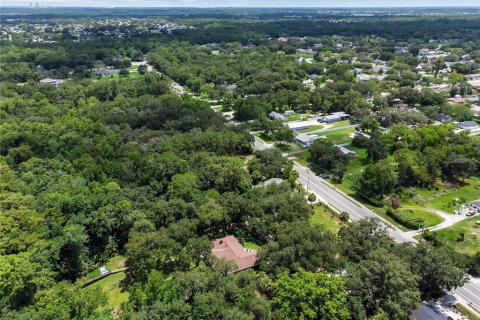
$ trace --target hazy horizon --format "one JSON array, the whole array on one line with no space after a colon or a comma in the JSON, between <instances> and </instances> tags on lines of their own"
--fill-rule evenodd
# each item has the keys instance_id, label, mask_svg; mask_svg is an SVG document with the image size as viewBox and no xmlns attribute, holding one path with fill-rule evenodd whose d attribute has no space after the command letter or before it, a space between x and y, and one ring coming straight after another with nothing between
<instances>
[{"instance_id":1,"label":"hazy horizon","mask_svg":"<svg viewBox=\"0 0 480 320\"><path fill-rule=\"evenodd\" d=\"M420 2L413 0L402 1L399 5L398 1L386 0L378 1L374 0L352 1L339 2L330 0L326 1L304 0L299 0L294 3L288 0L243 0L239 1L225 0L221 1L215 0L166 0L162 1L152 0L140 0L136 1L128 0L106 1L85 0L80 2L75 0L24 1L8 0L1 0L0 7L28 7L31 5L35 7L38 2L40 8L53 7L60 7L83 8L87 7L98 8L118 8L122 7L131 8L182 8L186 7L195 8L228 8L232 7L251 8L357 8L435 8L476 7L480 7L480 0L466 0L458 1L453 6L452 1L446 0L425 0Z\"/></svg>"}]
</instances>

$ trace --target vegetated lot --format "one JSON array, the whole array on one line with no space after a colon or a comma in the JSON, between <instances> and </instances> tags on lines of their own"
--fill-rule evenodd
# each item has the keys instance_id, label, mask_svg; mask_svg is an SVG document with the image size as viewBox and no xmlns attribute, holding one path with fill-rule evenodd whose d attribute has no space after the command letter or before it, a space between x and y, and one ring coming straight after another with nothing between
<instances>
[{"instance_id":1,"label":"vegetated lot","mask_svg":"<svg viewBox=\"0 0 480 320\"><path fill-rule=\"evenodd\" d=\"M346 172L343 178L342 183L337 185L340 189L350 195L354 194L354 191L352 190L352 186L357 176L359 176L368 164L367 153L366 149L355 147L350 145L345 148L356 152L357 156L351 159L348 165L347 164Z\"/></svg>"},{"instance_id":2,"label":"vegetated lot","mask_svg":"<svg viewBox=\"0 0 480 320\"><path fill-rule=\"evenodd\" d=\"M113 271L121 269L125 267L125 257L119 255L119 256L112 257L106 264L105 266L109 271Z\"/></svg>"},{"instance_id":3,"label":"vegetated lot","mask_svg":"<svg viewBox=\"0 0 480 320\"><path fill-rule=\"evenodd\" d=\"M288 117L288 121L295 121L300 120L300 114L294 113L296 114L293 114Z\"/></svg>"},{"instance_id":4,"label":"vegetated lot","mask_svg":"<svg viewBox=\"0 0 480 320\"><path fill-rule=\"evenodd\" d=\"M428 228L439 224L444 221L441 217L434 213L424 210L420 208L413 208L411 209L400 209L396 212L403 218L410 221L419 221L418 224L422 224L423 220L424 227Z\"/></svg>"},{"instance_id":5,"label":"vegetated lot","mask_svg":"<svg viewBox=\"0 0 480 320\"><path fill-rule=\"evenodd\" d=\"M335 144L341 144L348 143L352 141L352 137L350 137L350 133L351 135L355 130L353 127L352 128L348 128L336 130L325 132L320 134L325 136L331 141Z\"/></svg>"},{"instance_id":6,"label":"vegetated lot","mask_svg":"<svg viewBox=\"0 0 480 320\"><path fill-rule=\"evenodd\" d=\"M480 215L478 215L460 222L456 224L449 228L434 232L440 242L444 243L452 247L455 251L466 254L471 256L480 251L480 226L475 223L480 220Z\"/></svg>"},{"instance_id":7,"label":"vegetated lot","mask_svg":"<svg viewBox=\"0 0 480 320\"><path fill-rule=\"evenodd\" d=\"M314 214L310 218L310 224L319 224L325 227L325 229L331 231L336 234L340 228L340 221L336 213L331 210L325 205L318 204L314 206Z\"/></svg>"},{"instance_id":8,"label":"vegetated lot","mask_svg":"<svg viewBox=\"0 0 480 320\"><path fill-rule=\"evenodd\" d=\"M261 133L257 133L253 135L261 139L265 142L270 144L278 142L278 140L274 139L271 134L267 136Z\"/></svg>"},{"instance_id":9,"label":"vegetated lot","mask_svg":"<svg viewBox=\"0 0 480 320\"><path fill-rule=\"evenodd\" d=\"M325 127L322 125L314 125L310 126L310 128L298 131L301 133L307 133L323 129Z\"/></svg>"},{"instance_id":10,"label":"vegetated lot","mask_svg":"<svg viewBox=\"0 0 480 320\"><path fill-rule=\"evenodd\" d=\"M351 125L350 121L348 120L342 120L344 121L335 122L329 125L332 128L338 128Z\"/></svg>"},{"instance_id":11,"label":"vegetated lot","mask_svg":"<svg viewBox=\"0 0 480 320\"><path fill-rule=\"evenodd\" d=\"M463 204L480 198L480 177L471 177L473 178L466 179L462 185L450 185L442 182L438 182L437 187L430 189L421 188L409 189L415 194L412 199L402 199L407 203L412 203L419 204L430 207L450 213L452 213Z\"/></svg>"},{"instance_id":12,"label":"vegetated lot","mask_svg":"<svg viewBox=\"0 0 480 320\"><path fill-rule=\"evenodd\" d=\"M108 301L106 308L118 309L122 303L128 301L128 292L124 291L121 286L121 282L125 277L125 272L120 272L118 273L112 274L96 282L89 286L89 288L94 288L99 287L107 296Z\"/></svg>"},{"instance_id":13,"label":"vegetated lot","mask_svg":"<svg viewBox=\"0 0 480 320\"><path fill-rule=\"evenodd\" d=\"M107 308L116 309L120 308L121 303L128 301L128 293L122 289L121 282L125 277L125 272L119 272L117 273L111 274L88 286L90 288L100 288L107 296L108 301L106 307ZM111 272L125 268L125 257L119 255L111 258L104 266ZM97 268L88 274L84 278L88 280L96 276L100 275L99 269Z\"/></svg>"},{"instance_id":14,"label":"vegetated lot","mask_svg":"<svg viewBox=\"0 0 480 320\"><path fill-rule=\"evenodd\" d=\"M223 112L223 106L212 106L211 108L216 112Z\"/></svg>"}]
</instances>

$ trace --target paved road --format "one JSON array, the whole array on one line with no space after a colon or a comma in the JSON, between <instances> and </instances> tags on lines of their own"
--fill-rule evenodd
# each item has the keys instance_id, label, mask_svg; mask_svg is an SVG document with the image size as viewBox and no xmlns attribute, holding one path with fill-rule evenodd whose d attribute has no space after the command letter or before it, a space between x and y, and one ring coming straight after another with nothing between
<instances>
[{"instance_id":1,"label":"paved road","mask_svg":"<svg viewBox=\"0 0 480 320\"><path fill-rule=\"evenodd\" d=\"M470 276L468 282L463 286L455 289L452 292L455 297L460 297L460 299L464 300L464 305L471 304L476 310L480 310L480 279L471 277Z\"/></svg>"},{"instance_id":2,"label":"paved road","mask_svg":"<svg viewBox=\"0 0 480 320\"><path fill-rule=\"evenodd\" d=\"M358 221L364 218L374 217L380 219L385 225L389 227L389 232L393 239L400 243L409 241L416 242L412 235L402 231L389 223L372 211L357 202L347 195L341 192L316 175L306 167L302 166L294 162L294 167L299 173L299 182L303 184L309 191L315 193L320 201L328 203L340 211L347 212L352 220ZM476 278L470 277L469 281L462 287L456 289L451 292L457 299L465 304L470 303L478 310L480 310L480 279ZM252 147L256 150L264 150L273 147L273 145L269 145L256 137Z\"/></svg>"},{"instance_id":3,"label":"paved road","mask_svg":"<svg viewBox=\"0 0 480 320\"><path fill-rule=\"evenodd\" d=\"M413 238L405 236L403 232L397 228L389 224L373 212L341 192L321 178L317 176L309 169L294 162L294 169L299 172L299 182L305 186L309 192L315 193L322 201L327 203L338 210L347 212L352 220L357 221L366 218L379 218L388 229L390 236L400 243L410 241L414 241Z\"/></svg>"}]
</instances>

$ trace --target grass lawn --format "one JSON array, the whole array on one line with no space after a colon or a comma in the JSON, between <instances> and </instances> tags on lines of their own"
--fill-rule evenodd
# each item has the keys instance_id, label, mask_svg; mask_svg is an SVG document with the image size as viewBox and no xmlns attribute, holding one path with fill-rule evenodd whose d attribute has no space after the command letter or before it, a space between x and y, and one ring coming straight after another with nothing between
<instances>
[{"instance_id":1,"label":"grass lawn","mask_svg":"<svg viewBox=\"0 0 480 320\"><path fill-rule=\"evenodd\" d=\"M296 121L300 120L300 114L294 113L296 114L293 114L288 117L288 121Z\"/></svg>"},{"instance_id":2,"label":"grass lawn","mask_svg":"<svg viewBox=\"0 0 480 320\"><path fill-rule=\"evenodd\" d=\"M244 247L244 248L248 249L259 250L261 247L262 246L256 243L257 242L249 241L244 241L243 245Z\"/></svg>"},{"instance_id":3,"label":"grass lawn","mask_svg":"<svg viewBox=\"0 0 480 320\"><path fill-rule=\"evenodd\" d=\"M216 112L223 112L223 107L221 106L212 106L211 108Z\"/></svg>"},{"instance_id":4,"label":"grass lawn","mask_svg":"<svg viewBox=\"0 0 480 320\"><path fill-rule=\"evenodd\" d=\"M423 220L425 224L425 227L431 227L441 223L443 220L442 218L434 213L423 210L420 208L418 208L413 209L399 209L399 215L403 216L405 219L410 220Z\"/></svg>"},{"instance_id":5,"label":"grass lawn","mask_svg":"<svg viewBox=\"0 0 480 320\"><path fill-rule=\"evenodd\" d=\"M118 270L119 269L124 268L125 264L125 257L119 255L119 256L112 257L106 264L106 268L110 271Z\"/></svg>"},{"instance_id":6,"label":"grass lawn","mask_svg":"<svg viewBox=\"0 0 480 320\"><path fill-rule=\"evenodd\" d=\"M330 210L330 209L323 205L314 205L314 214L310 218L310 224L319 224L324 226L326 230L328 230L336 234L340 228L340 221L335 213Z\"/></svg>"},{"instance_id":7,"label":"grass lawn","mask_svg":"<svg viewBox=\"0 0 480 320\"><path fill-rule=\"evenodd\" d=\"M331 141L335 144L342 144L347 143L352 141L352 139L349 135L355 131L354 127L350 128L336 130L325 132L320 133L320 134L325 136Z\"/></svg>"},{"instance_id":8,"label":"grass lawn","mask_svg":"<svg viewBox=\"0 0 480 320\"><path fill-rule=\"evenodd\" d=\"M450 213L459 208L461 204L469 202L480 198L480 177L473 177L465 180L465 184L458 187L446 187L443 182L438 182L436 188L412 188L411 191L416 195L412 198L402 199L402 202L431 207L440 210Z\"/></svg>"},{"instance_id":9,"label":"grass lawn","mask_svg":"<svg viewBox=\"0 0 480 320\"><path fill-rule=\"evenodd\" d=\"M278 143L274 146L278 149L283 152L289 153L290 152L298 151L303 150L303 147L302 147L296 143L293 143L283 144Z\"/></svg>"},{"instance_id":10,"label":"grass lawn","mask_svg":"<svg viewBox=\"0 0 480 320\"><path fill-rule=\"evenodd\" d=\"M307 53L296 52L296 53L288 55L296 58L304 57L305 58L313 58L314 56L314 55Z\"/></svg>"},{"instance_id":11,"label":"grass lawn","mask_svg":"<svg viewBox=\"0 0 480 320\"><path fill-rule=\"evenodd\" d=\"M101 288L102 291L107 294L108 299L107 306L108 308L117 309L120 307L121 303L128 301L128 292L124 291L121 287L121 282L125 277L125 272L119 272L121 273L112 274L96 282L89 286L89 288Z\"/></svg>"},{"instance_id":12,"label":"grass lawn","mask_svg":"<svg viewBox=\"0 0 480 320\"><path fill-rule=\"evenodd\" d=\"M448 189L447 193L435 199L431 203L433 207L447 212L451 212L458 208L462 202L469 202L480 198L480 178L474 177L465 181L466 183L465 185L458 188L452 189Z\"/></svg>"},{"instance_id":13,"label":"grass lawn","mask_svg":"<svg viewBox=\"0 0 480 320\"><path fill-rule=\"evenodd\" d=\"M256 133L253 135L259 138L265 142L270 144L279 142L278 141L270 135L268 136L263 135L265 134L260 133Z\"/></svg>"},{"instance_id":14,"label":"grass lawn","mask_svg":"<svg viewBox=\"0 0 480 320\"><path fill-rule=\"evenodd\" d=\"M83 279L88 280L95 277L100 275L100 271L99 268L97 268L87 273L83 278Z\"/></svg>"},{"instance_id":15,"label":"grass lawn","mask_svg":"<svg viewBox=\"0 0 480 320\"><path fill-rule=\"evenodd\" d=\"M298 131L301 133L308 133L313 131L320 130L324 128L322 125L313 125L308 128L308 129Z\"/></svg>"},{"instance_id":16,"label":"grass lawn","mask_svg":"<svg viewBox=\"0 0 480 320\"><path fill-rule=\"evenodd\" d=\"M349 120L346 120L337 122L331 124L331 128L337 128L351 125L350 121Z\"/></svg>"},{"instance_id":17,"label":"grass lawn","mask_svg":"<svg viewBox=\"0 0 480 320\"><path fill-rule=\"evenodd\" d=\"M476 225L476 221L480 221L480 216L477 216L467 219L456 224L449 228L434 232L437 236L440 241L445 243L450 246L456 251L464 254L473 255L480 251L480 226ZM458 241L461 232L463 232L465 236L465 240L462 242Z\"/></svg>"},{"instance_id":18,"label":"grass lawn","mask_svg":"<svg viewBox=\"0 0 480 320\"><path fill-rule=\"evenodd\" d=\"M348 165L342 182L339 186L344 192L347 191L347 193L352 193L352 187L353 183L357 177L361 174L369 162L367 158L367 153L366 149L362 148L355 147L350 145L345 148L353 151L357 153L356 157L352 158Z\"/></svg>"},{"instance_id":19,"label":"grass lawn","mask_svg":"<svg viewBox=\"0 0 480 320\"><path fill-rule=\"evenodd\" d=\"M314 166L310 163L309 158L310 160L310 153L307 151L300 153L295 155L296 159L296 161L300 164L304 166L312 166L314 169Z\"/></svg>"}]
</instances>

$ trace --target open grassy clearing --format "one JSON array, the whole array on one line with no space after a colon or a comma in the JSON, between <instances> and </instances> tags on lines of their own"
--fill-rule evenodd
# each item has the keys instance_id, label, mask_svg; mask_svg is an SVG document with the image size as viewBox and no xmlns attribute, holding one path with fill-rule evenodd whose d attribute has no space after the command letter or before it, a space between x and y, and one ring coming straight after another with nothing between
<instances>
[{"instance_id":1,"label":"open grassy clearing","mask_svg":"<svg viewBox=\"0 0 480 320\"><path fill-rule=\"evenodd\" d=\"M259 138L265 142L269 144L277 143L278 141L271 135L267 136L261 133L256 133L253 135Z\"/></svg>"},{"instance_id":2,"label":"open grassy clearing","mask_svg":"<svg viewBox=\"0 0 480 320\"><path fill-rule=\"evenodd\" d=\"M212 106L211 108L216 112L223 112L223 106Z\"/></svg>"},{"instance_id":3,"label":"open grassy clearing","mask_svg":"<svg viewBox=\"0 0 480 320\"><path fill-rule=\"evenodd\" d=\"M301 130L298 132L303 133L307 133L323 129L324 127L321 125L313 125L311 126L307 129Z\"/></svg>"},{"instance_id":4,"label":"open grassy clearing","mask_svg":"<svg viewBox=\"0 0 480 320\"><path fill-rule=\"evenodd\" d=\"M126 276L124 272L120 272L118 273L112 274L96 282L89 286L89 288L100 288L107 296L107 308L116 309L120 308L121 304L128 300L128 292L124 291L121 286L121 282Z\"/></svg>"},{"instance_id":5,"label":"open grassy clearing","mask_svg":"<svg viewBox=\"0 0 480 320\"><path fill-rule=\"evenodd\" d=\"M335 122L331 124L330 125L331 128L337 128L351 125L351 124L349 120L342 120L344 121Z\"/></svg>"},{"instance_id":6,"label":"open grassy clearing","mask_svg":"<svg viewBox=\"0 0 480 320\"><path fill-rule=\"evenodd\" d=\"M305 149L296 143L287 143L289 144L282 143L278 143L274 145L276 146L275 147L281 151L284 152L288 153L298 151L303 150Z\"/></svg>"},{"instance_id":7,"label":"open grassy clearing","mask_svg":"<svg viewBox=\"0 0 480 320\"><path fill-rule=\"evenodd\" d=\"M414 195L409 198L403 197L405 198L401 200L406 204L421 205L444 211L450 213L459 208L463 204L475 200L480 199L480 177L470 177L472 178L466 179L462 185L454 186L446 186L444 182L439 181L435 188L411 188L407 194Z\"/></svg>"},{"instance_id":8,"label":"open grassy clearing","mask_svg":"<svg viewBox=\"0 0 480 320\"><path fill-rule=\"evenodd\" d=\"M106 264L105 266L108 270L112 271L124 268L125 266L125 257L119 255L119 256L112 257Z\"/></svg>"},{"instance_id":9,"label":"open grassy clearing","mask_svg":"<svg viewBox=\"0 0 480 320\"><path fill-rule=\"evenodd\" d=\"M318 224L322 225L325 229L330 231L336 234L339 230L341 225L340 221L338 218L337 214L332 211L324 205L318 204L314 206L314 214L310 218L310 224L314 225Z\"/></svg>"},{"instance_id":10,"label":"open grassy clearing","mask_svg":"<svg viewBox=\"0 0 480 320\"><path fill-rule=\"evenodd\" d=\"M424 210L420 208L414 208L410 209L400 209L398 210L398 214L404 218L404 219L412 221L423 221L424 227L431 227L439 224L444 221L441 217L434 213ZM421 222L418 223L421 224Z\"/></svg>"},{"instance_id":11,"label":"open grassy clearing","mask_svg":"<svg viewBox=\"0 0 480 320\"><path fill-rule=\"evenodd\" d=\"M476 217L469 218L454 225L452 227L434 232L437 236L438 240L452 247L455 251L469 255L473 255L480 251L480 226L475 223L480 220L480 216L474 216ZM462 232L464 235L464 241L460 241Z\"/></svg>"},{"instance_id":12,"label":"open grassy clearing","mask_svg":"<svg viewBox=\"0 0 480 320\"><path fill-rule=\"evenodd\" d=\"M353 128L344 128L346 129L342 129L325 132L319 133L322 135L326 136L328 140L329 140L335 144L341 144L348 143L352 141L352 139L350 136L350 134L354 133L355 129Z\"/></svg>"},{"instance_id":13,"label":"open grassy clearing","mask_svg":"<svg viewBox=\"0 0 480 320\"><path fill-rule=\"evenodd\" d=\"M300 114L294 113L296 114L293 114L289 116L288 117L288 121L296 121L300 120Z\"/></svg>"}]
</instances>

